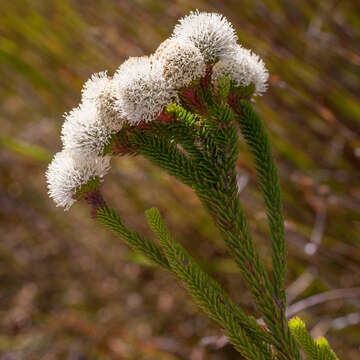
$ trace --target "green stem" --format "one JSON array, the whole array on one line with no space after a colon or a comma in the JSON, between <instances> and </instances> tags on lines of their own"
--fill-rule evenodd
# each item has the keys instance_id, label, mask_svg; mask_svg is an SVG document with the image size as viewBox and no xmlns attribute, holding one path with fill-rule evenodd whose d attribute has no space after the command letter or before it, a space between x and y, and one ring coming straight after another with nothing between
<instances>
[{"instance_id":1,"label":"green stem","mask_svg":"<svg viewBox=\"0 0 360 360\"><path fill-rule=\"evenodd\" d=\"M236 182L235 163L239 152L237 130L233 121L235 114L228 105L219 104L215 102L209 108L209 113L199 118L177 106L173 111L178 118L175 124L161 124L161 131L137 131L128 139L134 145L140 153L185 184L191 186L213 218L223 237L230 253L234 258L240 269L246 282L254 297L272 337L272 341L279 359L284 360L299 360L300 356L295 342L288 329L284 314L284 300L283 287L284 267L286 263L283 228L278 229L273 238L274 259L276 264L275 277L279 276L281 280L280 284L274 286L271 282L258 254L248 228L247 221L241 206ZM278 189L276 166L271 157L270 146L262 128L260 141L265 141L265 150L259 146L255 147L259 159L257 165L258 173L263 176L265 185L275 180L276 186L268 191L263 186L265 200L270 218L271 232L275 234L275 228L279 223L283 226L280 197L276 201L274 207L270 206L270 201ZM254 130L250 121L251 117L246 116L246 120L238 117L243 133L249 138ZM267 175L267 169L260 166L264 162L269 162L270 175ZM186 126L192 135L186 138ZM277 209L281 210L278 215L273 214ZM261 158L263 150L267 156ZM183 150L177 144L182 144ZM275 248L275 244L281 248Z\"/></svg>"},{"instance_id":2,"label":"green stem","mask_svg":"<svg viewBox=\"0 0 360 360\"><path fill-rule=\"evenodd\" d=\"M301 346L309 360L338 360L338 358L329 345L325 338L321 337L315 342L307 330L304 322L300 318L296 317L289 321L289 326L292 333Z\"/></svg>"},{"instance_id":3,"label":"green stem","mask_svg":"<svg viewBox=\"0 0 360 360\"><path fill-rule=\"evenodd\" d=\"M176 277L181 280L203 310L216 321L225 328L225 333L238 351L250 360L273 360L269 346L271 339L264 329L259 325L255 319L246 315L239 307L235 305L221 287L205 273L201 269L193 259L187 255L180 245L173 243L167 230L163 231L157 231L158 227L154 220L149 221L153 230L159 237L160 243L163 247L166 256L164 256L162 251L159 246L146 238L142 237L135 231L128 229L114 210L109 208L104 204L96 210L96 219L119 236L131 247L153 263L170 272ZM147 212L148 220L151 212L154 213L154 209Z\"/></svg>"},{"instance_id":4,"label":"green stem","mask_svg":"<svg viewBox=\"0 0 360 360\"><path fill-rule=\"evenodd\" d=\"M286 272L286 264L287 256L284 226L284 221L282 213L281 193L276 165L272 154L270 142L261 120L248 101L241 101L241 113L236 117L245 140L249 147L254 158L257 174L265 202L267 216L269 224L272 243L274 278L274 288L281 311L285 318L286 296L284 283Z\"/></svg>"},{"instance_id":5,"label":"green stem","mask_svg":"<svg viewBox=\"0 0 360 360\"><path fill-rule=\"evenodd\" d=\"M223 327L226 334L237 350L247 358L256 360L265 359L272 359L272 355L267 343L270 340L267 334L256 321L254 318L249 317L237 306L233 303L229 297L223 290L220 285L207 275L181 245L173 241L169 232L165 226L157 209L153 208L146 212L148 222L151 228L157 236L160 243L168 260L172 270L182 281L195 300L206 313Z\"/></svg>"},{"instance_id":6,"label":"green stem","mask_svg":"<svg viewBox=\"0 0 360 360\"><path fill-rule=\"evenodd\" d=\"M146 238L141 236L135 231L131 230L124 225L121 219L113 209L104 206L96 210L96 220L98 221L107 227L117 235L121 237L132 249L138 252L149 260L154 264L159 266L164 269L169 271L170 267L167 258L163 254L161 250L158 245Z\"/></svg>"},{"instance_id":7,"label":"green stem","mask_svg":"<svg viewBox=\"0 0 360 360\"><path fill-rule=\"evenodd\" d=\"M131 141L137 146L139 147L139 153L166 171L171 175L175 176L178 180L191 187L201 181L207 182L214 178L211 169L205 168L199 169L194 166L192 160L187 157L177 146L176 143L172 142L170 137L167 137L162 134L153 134L137 133Z\"/></svg>"},{"instance_id":8,"label":"green stem","mask_svg":"<svg viewBox=\"0 0 360 360\"><path fill-rule=\"evenodd\" d=\"M246 282L254 297L263 315L266 324L273 335L275 347L283 359L301 359L293 338L288 330L283 307L260 259L248 228L246 218L241 206L236 182L235 163L238 153L238 138L235 127L232 123L233 112L229 113L227 106L214 104L211 116L216 117L219 131L214 134L221 136L222 141L215 141L221 149L216 151L217 155L222 152L224 156L219 160L219 155L213 159L213 168L216 173L217 182L207 188L199 187L195 189L204 206L212 216L224 239L230 253L233 257L241 270ZM280 218L282 218L280 210Z\"/></svg>"}]
</instances>

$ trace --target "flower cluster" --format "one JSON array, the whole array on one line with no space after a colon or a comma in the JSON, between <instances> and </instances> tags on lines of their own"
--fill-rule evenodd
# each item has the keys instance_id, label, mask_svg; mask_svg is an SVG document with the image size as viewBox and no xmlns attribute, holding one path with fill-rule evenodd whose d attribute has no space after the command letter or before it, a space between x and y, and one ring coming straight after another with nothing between
<instances>
[{"instance_id":1,"label":"flower cluster","mask_svg":"<svg viewBox=\"0 0 360 360\"><path fill-rule=\"evenodd\" d=\"M247 86L253 84L255 88L255 95L260 95L266 91L267 89L268 72L267 72L263 61L257 55L237 44L232 48L230 53L220 58L222 59L214 65L212 75L212 81L214 82L220 78L227 77L238 87Z\"/></svg>"},{"instance_id":2,"label":"flower cluster","mask_svg":"<svg viewBox=\"0 0 360 360\"><path fill-rule=\"evenodd\" d=\"M196 47L199 49L204 58L207 63L215 62L223 56L228 55L232 48L237 42L237 37L234 29L230 22L228 22L226 18L219 14L194 11L190 13L191 14L181 19L175 27L171 38L189 41Z\"/></svg>"},{"instance_id":3,"label":"flower cluster","mask_svg":"<svg viewBox=\"0 0 360 360\"><path fill-rule=\"evenodd\" d=\"M90 180L95 180L103 178L108 171L110 166L110 158L109 156L94 158L87 158L67 150L63 150L55 155L49 166L46 174L49 187L49 194L59 206L63 206L67 211L75 201L76 193L84 185L88 184Z\"/></svg>"},{"instance_id":4,"label":"flower cluster","mask_svg":"<svg viewBox=\"0 0 360 360\"><path fill-rule=\"evenodd\" d=\"M171 85L167 83L162 73L163 70L159 61L157 61L152 57L145 56L138 58L130 58L119 67L113 79L116 85L117 95L116 106L118 111L129 123L134 124L138 123L142 121L147 122L156 119L166 105L176 100L176 92Z\"/></svg>"},{"instance_id":5,"label":"flower cluster","mask_svg":"<svg viewBox=\"0 0 360 360\"><path fill-rule=\"evenodd\" d=\"M171 37L161 44L152 56L131 57L119 67L113 77L108 76L106 72L95 74L86 82L82 90L81 104L66 114L61 134L63 145L63 151L56 154L46 173L50 195L58 205L68 209L79 196L79 189L94 179L101 180L109 169L109 156L103 156L106 147L112 139L112 135L120 131L124 125L135 126L158 119L165 107L171 103L181 102L179 95L208 73L207 69L212 68L212 83L223 77L229 77L233 84L240 87L254 84L256 95L265 92L268 75L263 62L258 56L237 44L237 38L234 28L222 15L214 13L203 13L196 11L181 19L175 27Z\"/></svg>"}]
</instances>

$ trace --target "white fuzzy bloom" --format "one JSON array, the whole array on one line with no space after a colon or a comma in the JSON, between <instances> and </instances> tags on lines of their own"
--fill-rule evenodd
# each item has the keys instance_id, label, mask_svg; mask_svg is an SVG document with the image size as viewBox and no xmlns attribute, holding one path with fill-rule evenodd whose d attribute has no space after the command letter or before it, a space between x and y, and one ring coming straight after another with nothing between
<instances>
[{"instance_id":1,"label":"white fuzzy bloom","mask_svg":"<svg viewBox=\"0 0 360 360\"><path fill-rule=\"evenodd\" d=\"M216 13L211 13L195 11L189 13L191 14L179 20L179 23L175 27L171 38L175 38L184 39L190 41L199 49L207 63L216 62L221 55L225 55L230 51L231 47L235 45L237 41L237 36L232 25L223 15Z\"/></svg>"},{"instance_id":2,"label":"white fuzzy bloom","mask_svg":"<svg viewBox=\"0 0 360 360\"><path fill-rule=\"evenodd\" d=\"M63 206L67 211L76 200L73 197L81 186L87 184L92 179L98 177L101 181L110 168L110 156L93 158L86 157L64 150L55 155L47 170L46 175L49 195L55 202L59 206Z\"/></svg>"},{"instance_id":3,"label":"white fuzzy bloom","mask_svg":"<svg viewBox=\"0 0 360 360\"><path fill-rule=\"evenodd\" d=\"M269 75L264 63L263 60L249 50L244 48L237 44L232 53L222 58L213 68L212 81L225 77L229 77L234 82L236 86L247 86L252 83L255 85L255 95L260 95L267 90L267 82Z\"/></svg>"},{"instance_id":4,"label":"white fuzzy bloom","mask_svg":"<svg viewBox=\"0 0 360 360\"><path fill-rule=\"evenodd\" d=\"M123 121L115 106L115 99L116 101L114 82L107 76L107 72L101 72L92 75L90 79L85 83L82 92L82 97L83 103L95 103L98 112L99 120L113 132L117 132L122 129Z\"/></svg>"},{"instance_id":5,"label":"white fuzzy bloom","mask_svg":"<svg viewBox=\"0 0 360 360\"><path fill-rule=\"evenodd\" d=\"M154 55L155 59L161 62L163 69L163 75L170 85L178 89L189 85L192 81L205 75L206 65L203 57L199 49L189 41L174 38L176 39L167 39L159 46Z\"/></svg>"},{"instance_id":6,"label":"white fuzzy bloom","mask_svg":"<svg viewBox=\"0 0 360 360\"><path fill-rule=\"evenodd\" d=\"M117 99L116 104L122 116L129 122L134 124L143 121L147 122L156 119L164 107L178 98L175 91L168 83L163 76L161 63L153 57L141 57L129 59L121 65L114 76L113 81L115 82Z\"/></svg>"},{"instance_id":7,"label":"white fuzzy bloom","mask_svg":"<svg viewBox=\"0 0 360 360\"><path fill-rule=\"evenodd\" d=\"M62 127L61 136L64 145L64 149L94 157L103 153L105 145L109 143L111 136L111 131L100 119L97 108L96 103L92 102L84 102L74 109L69 113L65 115L65 120Z\"/></svg>"}]
</instances>

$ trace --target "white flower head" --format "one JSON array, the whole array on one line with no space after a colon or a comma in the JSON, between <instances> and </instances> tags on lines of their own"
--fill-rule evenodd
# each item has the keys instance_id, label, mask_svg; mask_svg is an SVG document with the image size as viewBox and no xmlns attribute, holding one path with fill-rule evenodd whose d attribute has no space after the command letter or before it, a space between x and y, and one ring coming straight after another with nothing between
<instances>
[{"instance_id":1,"label":"white flower head","mask_svg":"<svg viewBox=\"0 0 360 360\"><path fill-rule=\"evenodd\" d=\"M107 76L107 72L101 72L92 75L90 79L84 84L82 91L82 97L83 103L95 103L98 112L99 120L103 122L104 125L108 127L111 132L116 132L122 129L123 121L115 106L115 99L116 101L114 82Z\"/></svg>"},{"instance_id":2,"label":"white flower head","mask_svg":"<svg viewBox=\"0 0 360 360\"><path fill-rule=\"evenodd\" d=\"M236 86L247 86L252 83L255 87L255 95L260 95L267 90L267 82L269 75L264 63L262 59L255 54L239 45L236 45L233 49L233 53L224 57L217 63L213 66L212 80L213 82L218 79L225 77L229 77L230 80L234 82Z\"/></svg>"},{"instance_id":3,"label":"white flower head","mask_svg":"<svg viewBox=\"0 0 360 360\"><path fill-rule=\"evenodd\" d=\"M194 80L203 76L206 70L206 65L203 57L199 49L193 45L190 41L175 38L165 40L158 48L153 57L162 64L163 71L163 75L170 85L178 89L188 85Z\"/></svg>"},{"instance_id":4,"label":"white flower head","mask_svg":"<svg viewBox=\"0 0 360 360\"><path fill-rule=\"evenodd\" d=\"M102 155L104 148L109 142L111 137L111 130L101 121L98 113L96 104L92 102L86 102L81 104L76 108L75 108L69 113L65 115L65 120L62 127L61 136L63 143L64 149L85 154L83 155L93 156Z\"/></svg>"},{"instance_id":5,"label":"white flower head","mask_svg":"<svg viewBox=\"0 0 360 360\"><path fill-rule=\"evenodd\" d=\"M191 42L199 49L207 63L212 63L218 60L219 57L228 53L231 47L235 45L237 41L237 36L232 25L223 15L216 13L211 13L195 11L189 13L191 14L179 20L179 23L175 27L171 38L178 38L187 40Z\"/></svg>"},{"instance_id":6,"label":"white flower head","mask_svg":"<svg viewBox=\"0 0 360 360\"><path fill-rule=\"evenodd\" d=\"M117 99L116 104L122 116L128 121L133 124L143 121L148 122L154 120L160 114L164 107L177 99L176 91L167 82L163 76L161 63L153 57L141 57L139 58L130 58L121 65L114 76L113 81L115 82Z\"/></svg>"},{"instance_id":7,"label":"white flower head","mask_svg":"<svg viewBox=\"0 0 360 360\"><path fill-rule=\"evenodd\" d=\"M102 180L110 168L110 156L91 158L87 157L64 150L55 155L47 170L46 175L49 195L55 202L57 206L61 206L68 210L75 201L74 196L81 186L86 185L90 180L98 178Z\"/></svg>"}]
</instances>

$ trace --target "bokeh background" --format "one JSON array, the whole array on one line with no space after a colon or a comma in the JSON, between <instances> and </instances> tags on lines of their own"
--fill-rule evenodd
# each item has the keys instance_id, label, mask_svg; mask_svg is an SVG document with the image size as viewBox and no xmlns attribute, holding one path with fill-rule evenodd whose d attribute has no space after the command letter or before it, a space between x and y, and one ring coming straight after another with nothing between
<instances>
[{"instance_id":1,"label":"bokeh background","mask_svg":"<svg viewBox=\"0 0 360 360\"><path fill-rule=\"evenodd\" d=\"M234 359L239 357L221 336L220 328L201 313L178 283L167 274L147 264L112 234L90 219L87 205L79 202L68 212L63 212L48 198L44 173L53 154L61 149L60 132L64 113L79 103L82 84L92 73L105 70L112 74L127 57L149 54L169 35L178 18L195 9L221 12L232 21L244 46L251 48L264 59L271 74L269 91L255 102L271 137L281 177L289 254L288 285L289 305L305 319L314 336L325 334L341 359L360 359L360 353L360 52L360 2L353 0L226 0L220 1L184 0L170 1L148 0L0 0L0 354L0 360L31 359L150 359L171 360ZM113 161L113 167L103 186L104 195L123 217L126 223L141 233L150 235L143 212L153 206L159 207L174 235L230 293L248 312L257 315L250 296L217 231L191 191L141 158L124 157ZM263 204L258 190L250 157L245 148L238 161L241 196L259 249L266 264L270 265L270 248Z\"/></svg>"}]
</instances>

